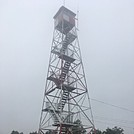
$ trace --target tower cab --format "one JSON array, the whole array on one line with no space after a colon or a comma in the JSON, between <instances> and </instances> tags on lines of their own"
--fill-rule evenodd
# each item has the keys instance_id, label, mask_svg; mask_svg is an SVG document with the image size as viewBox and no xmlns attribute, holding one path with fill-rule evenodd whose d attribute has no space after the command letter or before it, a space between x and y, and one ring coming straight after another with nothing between
<instances>
[{"instance_id":1,"label":"tower cab","mask_svg":"<svg viewBox=\"0 0 134 134\"><path fill-rule=\"evenodd\" d=\"M63 6L59 9L59 10L54 17L55 23L56 24L54 24L56 29L62 33L66 35L75 25L75 16L77 15L70 10Z\"/></svg>"}]
</instances>

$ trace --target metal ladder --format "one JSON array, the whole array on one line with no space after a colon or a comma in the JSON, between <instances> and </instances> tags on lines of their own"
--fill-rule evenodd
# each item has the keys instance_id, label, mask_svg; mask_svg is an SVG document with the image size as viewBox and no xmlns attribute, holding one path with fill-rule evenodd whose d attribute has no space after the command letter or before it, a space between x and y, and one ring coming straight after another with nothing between
<instances>
[{"instance_id":1,"label":"metal ladder","mask_svg":"<svg viewBox=\"0 0 134 134\"><path fill-rule=\"evenodd\" d=\"M59 78L62 82L64 82L67 74L68 74L69 68L71 64L70 62L66 61L65 60L64 67L62 69L61 74Z\"/></svg>"},{"instance_id":2,"label":"metal ladder","mask_svg":"<svg viewBox=\"0 0 134 134\"><path fill-rule=\"evenodd\" d=\"M69 91L65 90L63 90L62 98L61 99L59 103L58 102L58 107L56 108L60 111L63 111L63 109L67 100L69 96Z\"/></svg>"},{"instance_id":3,"label":"metal ladder","mask_svg":"<svg viewBox=\"0 0 134 134\"><path fill-rule=\"evenodd\" d=\"M69 91L67 90L63 90L63 92L60 102L59 101L57 109L60 111L62 111L69 96ZM66 60L62 69L61 74L59 78L62 83L64 82L67 75L69 71L69 68L71 64L71 62L67 61ZM65 52L69 43L70 37L72 36L68 35L65 37L65 41L64 39L63 44L61 49L61 53L64 54L65 54Z\"/></svg>"},{"instance_id":4,"label":"metal ladder","mask_svg":"<svg viewBox=\"0 0 134 134\"><path fill-rule=\"evenodd\" d=\"M61 51L61 54L65 54L65 50L66 52L67 47L69 44L69 36L66 36L64 41L63 42L62 47L60 51Z\"/></svg>"},{"instance_id":5,"label":"metal ladder","mask_svg":"<svg viewBox=\"0 0 134 134\"><path fill-rule=\"evenodd\" d=\"M61 129L60 134L66 134L66 127L61 127Z\"/></svg>"}]
</instances>

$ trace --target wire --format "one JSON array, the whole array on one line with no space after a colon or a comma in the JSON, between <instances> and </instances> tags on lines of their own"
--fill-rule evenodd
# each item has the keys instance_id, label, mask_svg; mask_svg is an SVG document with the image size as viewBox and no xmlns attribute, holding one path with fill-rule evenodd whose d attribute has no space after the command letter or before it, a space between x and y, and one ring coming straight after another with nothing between
<instances>
[{"instance_id":1,"label":"wire","mask_svg":"<svg viewBox=\"0 0 134 134\"><path fill-rule=\"evenodd\" d=\"M102 124L106 124L107 126L107 124L112 125L117 125L117 124L106 122L101 121L97 120L94 120L97 122ZM133 129L133 127L131 127L122 125L119 127L130 128L128 129Z\"/></svg>"},{"instance_id":2,"label":"wire","mask_svg":"<svg viewBox=\"0 0 134 134\"><path fill-rule=\"evenodd\" d=\"M117 121L118 122L118 124L122 124L120 125L119 126L124 128L133 129L133 127L129 126L125 126L129 124L132 125L134 125L134 121L130 120L132 121L127 120L115 119L111 119L106 117L94 116L94 120L95 122L107 125L107 124L112 125L113 125L117 126ZM134 111L124 107L120 106L119 106L112 104L99 100L93 98L89 98L93 101L98 102L103 104L106 105L120 109L126 111L133 113L134 113ZM124 124L126 125L121 125ZM116 123L114 123L115 121Z\"/></svg>"},{"instance_id":3,"label":"wire","mask_svg":"<svg viewBox=\"0 0 134 134\"><path fill-rule=\"evenodd\" d=\"M89 98L92 100L103 104L108 105L113 107L118 108L122 110L128 111L134 113L134 111L126 108L124 107L119 106L112 104L102 101L92 98Z\"/></svg>"},{"instance_id":4,"label":"wire","mask_svg":"<svg viewBox=\"0 0 134 134\"><path fill-rule=\"evenodd\" d=\"M118 119L112 119L105 117L98 116L94 116L95 119L106 120L107 121L114 122L114 121L125 124L134 124L134 121L130 120L132 121L128 120L124 120Z\"/></svg>"}]
</instances>

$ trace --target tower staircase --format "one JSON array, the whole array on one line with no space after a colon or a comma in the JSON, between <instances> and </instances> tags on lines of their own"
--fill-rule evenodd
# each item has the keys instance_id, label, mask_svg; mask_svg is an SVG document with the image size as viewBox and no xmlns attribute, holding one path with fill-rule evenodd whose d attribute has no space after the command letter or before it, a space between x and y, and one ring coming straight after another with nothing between
<instances>
[{"instance_id":1,"label":"tower staircase","mask_svg":"<svg viewBox=\"0 0 134 134\"><path fill-rule=\"evenodd\" d=\"M63 93L61 99L58 104L57 109L62 112L66 102L69 97L69 91L67 90L63 90Z\"/></svg>"},{"instance_id":2,"label":"tower staircase","mask_svg":"<svg viewBox=\"0 0 134 134\"><path fill-rule=\"evenodd\" d=\"M65 61L64 65L62 69L61 74L59 78L62 83L64 82L69 70L69 68L71 64L71 62Z\"/></svg>"},{"instance_id":3,"label":"tower staircase","mask_svg":"<svg viewBox=\"0 0 134 134\"><path fill-rule=\"evenodd\" d=\"M67 130L65 126L64 128L62 125L60 132L60 134L66 134Z\"/></svg>"},{"instance_id":4,"label":"tower staircase","mask_svg":"<svg viewBox=\"0 0 134 134\"><path fill-rule=\"evenodd\" d=\"M61 73L58 78L57 76L56 78L52 75L47 78L47 79L52 81L56 84L57 88L61 89L62 90L62 94L61 98L58 103L56 109L57 111L54 112L54 110L49 110L50 113L53 119L54 123L55 124L59 124L59 120L56 114L61 114L63 111L65 105L69 97L69 92L75 88L72 88L71 86L64 84L65 80L72 62L76 61L75 60L73 57L66 55L66 51L69 44L73 42L75 40L76 36L71 33L68 33L65 37L64 41L62 42L62 46L60 50L59 51L55 50L52 50L53 53L59 56L60 59L64 60L64 63L62 68L61 69ZM64 129L64 130L61 130L61 134L65 134L65 129L64 127L61 128ZM54 90L53 88L48 94ZM64 118L63 121L64 123Z\"/></svg>"},{"instance_id":5,"label":"tower staircase","mask_svg":"<svg viewBox=\"0 0 134 134\"><path fill-rule=\"evenodd\" d=\"M59 123L59 119L58 118L54 112L54 111L49 112L51 113L54 123L55 124Z\"/></svg>"},{"instance_id":6,"label":"tower staircase","mask_svg":"<svg viewBox=\"0 0 134 134\"><path fill-rule=\"evenodd\" d=\"M76 37L75 35L69 32L65 37L64 41L63 41L61 50L60 50L62 54L65 54L66 48L67 50L68 45L74 41Z\"/></svg>"},{"instance_id":7,"label":"tower staircase","mask_svg":"<svg viewBox=\"0 0 134 134\"><path fill-rule=\"evenodd\" d=\"M63 84L67 75L69 71L70 65L71 67L71 62L75 60L72 60L72 57L69 57L68 56L68 60L64 58L63 57L63 56L60 57L64 60L65 60L64 66L62 67L61 74L59 78L59 79L61 83L59 84ZM61 55L65 55L68 45L75 40L76 36L72 36L74 35L70 33L68 33L65 38L62 44L62 46L60 50ZM62 96L58 104L58 105L57 109L62 112L67 100L69 97L69 90L67 90L67 88L62 88L63 91ZM61 86L63 87L63 85ZM70 61L69 59L70 58Z\"/></svg>"}]
</instances>

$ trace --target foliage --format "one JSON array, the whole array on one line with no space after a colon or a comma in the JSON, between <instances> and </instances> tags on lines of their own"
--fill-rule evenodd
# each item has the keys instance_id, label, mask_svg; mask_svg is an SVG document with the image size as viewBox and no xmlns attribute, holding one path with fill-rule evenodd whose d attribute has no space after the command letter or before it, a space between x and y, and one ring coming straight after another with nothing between
<instances>
[{"instance_id":1,"label":"foliage","mask_svg":"<svg viewBox=\"0 0 134 134\"><path fill-rule=\"evenodd\" d=\"M96 130L96 134L125 134L123 132L125 131L121 128L115 127L114 128L110 129L112 128L108 128L104 131Z\"/></svg>"},{"instance_id":2,"label":"foliage","mask_svg":"<svg viewBox=\"0 0 134 134\"><path fill-rule=\"evenodd\" d=\"M92 134L103 134L103 132L97 129L95 132L97 132Z\"/></svg>"},{"instance_id":3,"label":"foliage","mask_svg":"<svg viewBox=\"0 0 134 134\"><path fill-rule=\"evenodd\" d=\"M18 133L20 132L17 131L14 131L14 130L10 133L13 134L23 134L23 132ZM28 134L39 134L36 132L31 132Z\"/></svg>"},{"instance_id":4,"label":"foliage","mask_svg":"<svg viewBox=\"0 0 134 134\"><path fill-rule=\"evenodd\" d=\"M14 130L10 133L13 134L23 134L23 132L19 133L18 131L14 131Z\"/></svg>"},{"instance_id":5,"label":"foliage","mask_svg":"<svg viewBox=\"0 0 134 134\"><path fill-rule=\"evenodd\" d=\"M108 128L104 131L101 131L97 129L96 132L97 133L93 132L93 134L124 134L124 130L122 128L118 127L113 127L115 128L110 129L112 128ZM86 134L86 131L83 127L82 122L79 120L77 120L74 122L75 126L74 125L72 129L73 133L71 134ZM13 134L23 134L23 132L19 133L18 131L14 131L14 130L10 133ZM52 131L47 131L46 134L52 134ZM39 134L36 132L31 132L28 134Z\"/></svg>"},{"instance_id":6,"label":"foliage","mask_svg":"<svg viewBox=\"0 0 134 134\"><path fill-rule=\"evenodd\" d=\"M107 128L106 131L103 132L103 134L124 134L123 131L125 131L121 128L115 127L111 129L109 128Z\"/></svg>"},{"instance_id":7,"label":"foliage","mask_svg":"<svg viewBox=\"0 0 134 134\"><path fill-rule=\"evenodd\" d=\"M28 134L39 134L36 132L31 132Z\"/></svg>"}]
</instances>

